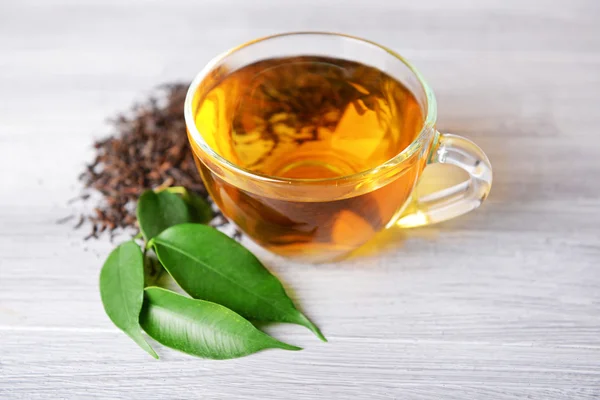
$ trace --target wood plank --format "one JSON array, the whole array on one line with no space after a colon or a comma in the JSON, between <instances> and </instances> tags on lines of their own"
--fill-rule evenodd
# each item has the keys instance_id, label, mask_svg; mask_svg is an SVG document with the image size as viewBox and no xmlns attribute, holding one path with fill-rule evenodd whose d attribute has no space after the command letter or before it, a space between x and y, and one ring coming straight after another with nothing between
<instances>
[{"instance_id":1,"label":"wood plank","mask_svg":"<svg viewBox=\"0 0 600 400\"><path fill-rule=\"evenodd\" d=\"M0 2L0 169L3 173L0 206L0 399L72 398L151 399L177 398L412 399L590 399L600 397L600 184L600 145L598 105L600 101L600 2L593 0L454 0L409 1L309 0L305 2L176 0L167 3L140 1L13 0ZM78 211L82 205L66 203L79 192L77 176L90 156L92 139L111 132L104 120L143 98L155 85L172 80L188 81L213 55L254 37L289 30L334 30L367 37L400 51L424 73L439 98L439 129L469 136L490 154L495 173L491 197L480 210L456 220L423 229L386 231L346 262L316 266L291 263L248 244L285 283L295 299L331 340L325 345L301 327L285 325L267 327L274 335L305 347L302 352L269 351L239 360L220 362L196 359L158 347L163 360L154 362L113 326L103 312L97 288L99 268L112 246L108 241L82 242L83 233L55 221Z\"/></svg>"}]
</instances>

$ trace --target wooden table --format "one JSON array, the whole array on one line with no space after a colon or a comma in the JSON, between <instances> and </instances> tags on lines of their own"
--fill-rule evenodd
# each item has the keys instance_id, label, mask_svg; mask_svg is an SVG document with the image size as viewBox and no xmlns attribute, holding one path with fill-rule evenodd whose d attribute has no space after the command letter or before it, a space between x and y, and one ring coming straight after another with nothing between
<instances>
[{"instance_id":1,"label":"wooden table","mask_svg":"<svg viewBox=\"0 0 600 400\"><path fill-rule=\"evenodd\" d=\"M595 399L600 397L600 5L597 0L546 1L536 0L453 1L311 0L293 2L258 0L144 2L140 1L4 0L0 5L0 371L0 399L68 398L147 399L195 398L212 399ZM258 255L293 291L293 296L331 341L323 344L299 326L283 325L268 328L273 335L306 348L301 352L268 351L233 361L205 361L160 348L161 361L154 361L112 325L102 310L97 285L99 269L112 245L106 240L83 242L84 233L55 222L75 209L66 202L80 191L77 176L91 156L91 141L110 132L104 119L126 109L159 83L190 79L216 53L257 36L292 30L331 30L366 37L394 48L414 62L436 90L440 108L439 129L469 136L486 150L494 166L495 179L492 194L482 208L465 217L429 228L386 232L353 259L333 265L295 265L256 249Z\"/></svg>"}]
</instances>

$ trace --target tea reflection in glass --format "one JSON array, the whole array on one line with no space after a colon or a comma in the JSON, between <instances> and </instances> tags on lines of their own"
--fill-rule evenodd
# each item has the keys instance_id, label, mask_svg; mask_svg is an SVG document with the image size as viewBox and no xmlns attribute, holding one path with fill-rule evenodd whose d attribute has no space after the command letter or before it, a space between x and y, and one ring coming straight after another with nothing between
<instances>
[{"instance_id":1,"label":"tea reflection in glass","mask_svg":"<svg viewBox=\"0 0 600 400\"><path fill-rule=\"evenodd\" d=\"M394 157L411 143L422 127L423 117L420 108L411 92L398 81L373 67L339 59L319 57L291 57L265 60L242 68L228 75L214 86L194 107L195 124L210 147L227 160L255 173L284 178L301 179L339 178L371 169ZM197 162L210 193L223 212L260 244L272 251L285 254L301 251L308 254L325 250L344 253L361 244L386 225L403 203L398 197L408 198L416 178L416 172L408 168L402 177L377 190L356 196L349 195L336 200L322 201L316 192L312 200L300 202L243 191L214 176L202 163Z\"/></svg>"}]
</instances>

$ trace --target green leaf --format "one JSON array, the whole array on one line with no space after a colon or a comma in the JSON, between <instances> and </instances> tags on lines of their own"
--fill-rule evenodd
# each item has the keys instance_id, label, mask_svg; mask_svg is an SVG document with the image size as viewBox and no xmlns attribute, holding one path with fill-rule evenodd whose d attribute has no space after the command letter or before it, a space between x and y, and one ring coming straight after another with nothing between
<instances>
[{"instance_id":1,"label":"green leaf","mask_svg":"<svg viewBox=\"0 0 600 400\"><path fill-rule=\"evenodd\" d=\"M242 357L265 349L276 348L287 350L301 350L301 348L281 342L255 328L251 323L239 315L225 307L211 302L191 299L165 289L154 287L145 288L145 301L140 317L140 323L149 336L165 346L196 356L213 359L228 359Z\"/></svg>"},{"instance_id":2,"label":"green leaf","mask_svg":"<svg viewBox=\"0 0 600 400\"><path fill-rule=\"evenodd\" d=\"M210 205L206 200L199 196L191 192L187 192L189 196L184 196L183 198L188 205L189 210L191 218L191 222L205 224L209 222L213 219L214 215L213 211Z\"/></svg>"},{"instance_id":3,"label":"green leaf","mask_svg":"<svg viewBox=\"0 0 600 400\"><path fill-rule=\"evenodd\" d=\"M211 221L214 215L214 214L210 205L205 199L189 191L185 188L181 186L171 187L164 190L179 194L184 202L187 204L190 217L189 222L205 224Z\"/></svg>"},{"instance_id":4,"label":"green leaf","mask_svg":"<svg viewBox=\"0 0 600 400\"><path fill-rule=\"evenodd\" d=\"M295 323L306 327L316 334L321 340L326 341L319 329L299 311L295 307L277 278L271 274L250 251L228 236L209 226L197 224L183 224L168 228L150 242L163 266L181 287L194 298L206 300L223 305L251 320L262 321Z\"/></svg>"},{"instance_id":5,"label":"green leaf","mask_svg":"<svg viewBox=\"0 0 600 400\"><path fill-rule=\"evenodd\" d=\"M191 218L187 205L180 197L168 191L162 191L158 193L151 190L146 190L140 197L137 208L137 216L141 231L146 241L151 239L159 234L164 230L172 226L183 223L190 222Z\"/></svg>"},{"instance_id":6,"label":"green leaf","mask_svg":"<svg viewBox=\"0 0 600 400\"><path fill-rule=\"evenodd\" d=\"M105 311L114 324L129 336L143 349L155 358L159 357L143 337L139 323L139 314L142 307L144 291L144 268L143 257L140 247L132 240L122 244L112 251L103 266L100 275L100 294Z\"/></svg>"}]
</instances>

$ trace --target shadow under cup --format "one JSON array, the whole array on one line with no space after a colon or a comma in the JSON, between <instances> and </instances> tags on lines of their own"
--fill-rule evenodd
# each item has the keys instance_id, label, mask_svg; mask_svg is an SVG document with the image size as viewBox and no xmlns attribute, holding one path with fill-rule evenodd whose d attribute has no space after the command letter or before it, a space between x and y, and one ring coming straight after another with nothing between
<instances>
[{"instance_id":1,"label":"shadow under cup","mask_svg":"<svg viewBox=\"0 0 600 400\"><path fill-rule=\"evenodd\" d=\"M395 222L409 201L418 179L426 164L432 149L437 143L437 133L435 129L436 107L434 96L417 71L398 55L374 43L343 35L319 33L298 33L280 35L254 41L227 52L210 62L191 84L185 103L185 115L189 138L197 166L210 194L223 213L254 241L274 253L311 262L322 262L343 257L372 238L375 234ZM393 158L374 168L348 176L322 179L289 179L257 174L235 165L221 156L209 146L195 123L196 113L207 92L232 72L262 60L295 56L315 56L332 57L357 62L380 70L398 81L411 91L421 108L424 120L422 129L413 142Z\"/></svg>"}]
</instances>

